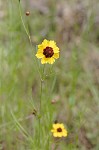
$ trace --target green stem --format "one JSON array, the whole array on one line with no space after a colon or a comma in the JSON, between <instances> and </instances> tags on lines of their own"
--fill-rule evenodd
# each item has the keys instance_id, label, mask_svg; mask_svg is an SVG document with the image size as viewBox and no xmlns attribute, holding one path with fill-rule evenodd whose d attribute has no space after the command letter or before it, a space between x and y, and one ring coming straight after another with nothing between
<instances>
[{"instance_id":1,"label":"green stem","mask_svg":"<svg viewBox=\"0 0 99 150\"><path fill-rule=\"evenodd\" d=\"M39 107L40 117L42 113L42 92L43 80L41 80L40 91L40 102Z\"/></svg>"},{"instance_id":2,"label":"green stem","mask_svg":"<svg viewBox=\"0 0 99 150\"><path fill-rule=\"evenodd\" d=\"M40 100L39 113L39 147L40 149L41 137L41 110L42 102L41 104L42 100L42 80L41 83L41 90L40 88L41 91L40 96Z\"/></svg>"},{"instance_id":3,"label":"green stem","mask_svg":"<svg viewBox=\"0 0 99 150\"><path fill-rule=\"evenodd\" d=\"M41 73L42 75L41 81L40 92L40 97L39 110L39 147L41 142L41 140L40 142L41 138L41 125L42 111L42 98L43 86L44 74L44 70L45 66L43 66L43 69Z\"/></svg>"},{"instance_id":4,"label":"green stem","mask_svg":"<svg viewBox=\"0 0 99 150\"><path fill-rule=\"evenodd\" d=\"M55 145L54 150L58 150L57 149L59 146L60 139L58 137L55 142Z\"/></svg>"},{"instance_id":5,"label":"green stem","mask_svg":"<svg viewBox=\"0 0 99 150\"><path fill-rule=\"evenodd\" d=\"M56 144L54 150L57 150L58 146L58 144Z\"/></svg>"},{"instance_id":6,"label":"green stem","mask_svg":"<svg viewBox=\"0 0 99 150\"><path fill-rule=\"evenodd\" d=\"M26 27L23 19L21 11L21 6L19 1L19 11L22 24L27 35L30 42L32 48L34 49L32 43L31 37L29 32ZM36 60L34 51L33 50L34 62L35 64L40 77L41 80L41 78L40 69L38 64Z\"/></svg>"}]
</instances>

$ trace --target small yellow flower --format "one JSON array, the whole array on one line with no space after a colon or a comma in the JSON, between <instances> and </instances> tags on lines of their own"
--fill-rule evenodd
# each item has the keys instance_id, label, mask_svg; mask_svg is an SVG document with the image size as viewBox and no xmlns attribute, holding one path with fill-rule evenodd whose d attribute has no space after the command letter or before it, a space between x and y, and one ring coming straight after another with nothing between
<instances>
[{"instance_id":1,"label":"small yellow flower","mask_svg":"<svg viewBox=\"0 0 99 150\"><path fill-rule=\"evenodd\" d=\"M55 42L50 40L51 41L49 41L45 39L39 46L38 44L38 50L36 56L38 59L41 59L41 64L47 64L45 63L53 64L53 63L56 61L54 60L59 58L59 48L57 47Z\"/></svg>"},{"instance_id":2,"label":"small yellow flower","mask_svg":"<svg viewBox=\"0 0 99 150\"><path fill-rule=\"evenodd\" d=\"M53 124L53 129L50 131L52 132L54 137L66 137L67 135L67 131L62 123L61 124L57 123L55 124Z\"/></svg>"}]
</instances>

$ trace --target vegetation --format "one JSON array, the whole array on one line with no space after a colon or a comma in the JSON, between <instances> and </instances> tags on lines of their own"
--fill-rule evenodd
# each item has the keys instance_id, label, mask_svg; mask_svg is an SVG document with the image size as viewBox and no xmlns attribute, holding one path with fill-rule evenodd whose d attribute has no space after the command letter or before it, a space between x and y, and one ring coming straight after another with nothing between
<instances>
[{"instance_id":1,"label":"vegetation","mask_svg":"<svg viewBox=\"0 0 99 150\"><path fill-rule=\"evenodd\" d=\"M95 150L99 150L99 75L99 4L98 0L90 1L91 0L76 1L71 0L67 2L64 0L61 1L57 0L34 0L26 1L10 0L11 1L6 0L4 1L0 1L0 150L56 150L85 150L90 149ZM53 65L50 64L42 65L40 61L34 56L37 52L37 45L41 43L44 39L53 40L55 41L60 49L60 58L56 60ZM68 133L67 137L61 138L59 139L55 138L51 132L52 126L55 121L63 123L66 128ZM40 96L42 100L41 104L42 106L41 111L39 108ZM42 89L40 88L42 83Z\"/></svg>"}]
</instances>

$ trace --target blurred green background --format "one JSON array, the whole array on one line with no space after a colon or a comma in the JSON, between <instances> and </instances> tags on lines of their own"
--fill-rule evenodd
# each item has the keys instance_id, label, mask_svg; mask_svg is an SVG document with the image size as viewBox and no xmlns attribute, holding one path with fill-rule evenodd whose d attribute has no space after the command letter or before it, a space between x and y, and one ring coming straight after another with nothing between
<instances>
[{"instance_id":1,"label":"blurred green background","mask_svg":"<svg viewBox=\"0 0 99 150\"><path fill-rule=\"evenodd\" d=\"M86 150L88 149L99 150L99 0L90 1L92 0L68 0L70 1L62 0L30 0L26 1L20 0L22 16L25 24L31 36L33 48L30 44L20 18L20 14L19 9L18 0L6 0L4 1L0 0L0 150L29 150L28 145L25 144L25 140L21 133L16 127L15 123L11 114L12 111L18 120L20 120L22 124L30 133L34 122L31 118L27 119L27 116L31 115L33 109L33 98L35 101L38 97L39 85L39 77L35 65L33 57L33 53L36 53L36 46L43 41L43 39L55 40L60 49L60 59L56 61L53 67L56 73L52 97L57 103L55 105L54 118L67 125L69 132L68 136L64 142L57 148L60 150L65 150L66 148L69 150ZM30 15L26 16L26 11L30 11Z\"/></svg>"}]
</instances>

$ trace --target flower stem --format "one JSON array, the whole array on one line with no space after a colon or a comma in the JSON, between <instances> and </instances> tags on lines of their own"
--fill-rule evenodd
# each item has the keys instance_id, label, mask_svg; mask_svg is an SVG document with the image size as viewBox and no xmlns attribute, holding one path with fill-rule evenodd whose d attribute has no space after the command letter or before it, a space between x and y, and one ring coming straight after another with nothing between
<instances>
[{"instance_id":1,"label":"flower stem","mask_svg":"<svg viewBox=\"0 0 99 150\"><path fill-rule=\"evenodd\" d=\"M42 98L43 88L44 74L44 70L45 66L44 65L41 73L42 79L41 77L40 90L40 97L39 110L39 119L38 117L39 121L39 145L40 147L41 139L41 125L42 111Z\"/></svg>"},{"instance_id":2,"label":"flower stem","mask_svg":"<svg viewBox=\"0 0 99 150\"><path fill-rule=\"evenodd\" d=\"M60 139L56 139L55 144L54 150L57 150L59 146L59 143Z\"/></svg>"},{"instance_id":3,"label":"flower stem","mask_svg":"<svg viewBox=\"0 0 99 150\"><path fill-rule=\"evenodd\" d=\"M26 35L27 35L31 45L31 46L33 50L34 48L32 44L32 40L29 32L24 22L21 11L21 5L19 0L19 12L21 21L24 29L26 33ZM35 64L37 68L38 73L40 77L41 80L40 70L39 66L36 60L34 50L33 51L33 57L34 55L33 59Z\"/></svg>"}]
</instances>

